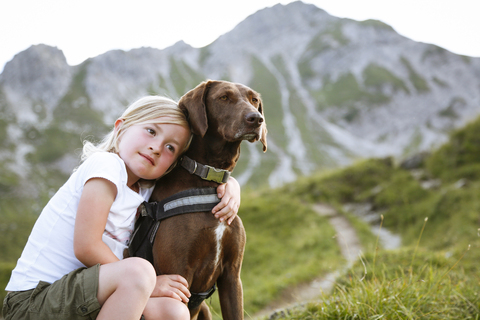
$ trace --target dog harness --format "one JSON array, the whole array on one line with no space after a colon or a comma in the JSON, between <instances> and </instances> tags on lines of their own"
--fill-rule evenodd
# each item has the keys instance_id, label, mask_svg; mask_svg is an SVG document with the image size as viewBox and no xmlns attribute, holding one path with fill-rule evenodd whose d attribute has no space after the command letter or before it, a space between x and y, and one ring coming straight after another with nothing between
<instances>
[{"instance_id":1,"label":"dog harness","mask_svg":"<svg viewBox=\"0 0 480 320\"><path fill-rule=\"evenodd\" d=\"M220 200L217 195L216 188L195 188L182 191L159 202L143 202L137 210L138 217L136 221L133 233L128 247L129 255L133 257L141 257L148 260L153 264L153 245L158 228L161 220L177 215L194 212L207 212L212 210L214 206L220 202ZM188 304L188 308L192 310L199 306L204 300L209 298L216 290L215 284L210 290L202 293L191 293Z\"/></svg>"}]
</instances>

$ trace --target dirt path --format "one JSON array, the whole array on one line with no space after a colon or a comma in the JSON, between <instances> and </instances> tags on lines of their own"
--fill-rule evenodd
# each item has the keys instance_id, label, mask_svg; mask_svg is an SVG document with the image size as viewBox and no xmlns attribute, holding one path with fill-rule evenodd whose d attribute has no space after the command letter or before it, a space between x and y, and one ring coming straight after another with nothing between
<instances>
[{"instance_id":1,"label":"dirt path","mask_svg":"<svg viewBox=\"0 0 480 320\"><path fill-rule=\"evenodd\" d=\"M321 204L314 204L312 207L319 215L328 217L329 221L336 231L336 237L342 254L347 262L344 269L333 272L316 279L309 283L300 285L290 289L284 293L282 297L268 306L258 313L253 316L253 318L258 318L273 314L277 311L297 305L316 300L325 293L329 293L332 289L336 278L346 269L352 266L358 257L361 250L361 246L355 230L346 218L338 214L336 210L329 205Z\"/></svg>"}]
</instances>

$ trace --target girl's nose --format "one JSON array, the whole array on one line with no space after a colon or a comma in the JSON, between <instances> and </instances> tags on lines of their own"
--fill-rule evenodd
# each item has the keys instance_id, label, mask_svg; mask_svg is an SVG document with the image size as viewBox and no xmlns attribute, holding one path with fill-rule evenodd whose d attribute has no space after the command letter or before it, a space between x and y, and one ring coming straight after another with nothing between
<instances>
[{"instance_id":1,"label":"girl's nose","mask_svg":"<svg viewBox=\"0 0 480 320\"><path fill-rule=\"evenodd\" d=\"M157 146L153 146L153 145L148 148L152 151L152 153L156 155L160 155L160 148Z\"/></svg>"}]
</instances>

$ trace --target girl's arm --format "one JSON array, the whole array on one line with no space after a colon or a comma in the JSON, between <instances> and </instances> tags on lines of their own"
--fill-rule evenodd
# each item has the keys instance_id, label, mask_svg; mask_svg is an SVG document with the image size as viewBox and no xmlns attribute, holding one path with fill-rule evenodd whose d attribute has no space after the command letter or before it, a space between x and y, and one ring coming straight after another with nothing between
<instances>
[{"instance_id":1,"label":"girl's arm","mask_svg":"<svg viewBox=\"0 0 480 320\"><path fill-rule=\"evenodd\" d=\"M77 212L74 230L74 253L78 260L88 267L92 266L98 263L103 264L114 262L119 260L107 245L102 241L102 237L106 224L108 215L117 193L116 186L111 182L102 178L94 178L87 181L84 186L80 200Z\"/></svg>"},{"instance_id":2,"label":"girl's arm","mask_svg":"<svg viewBox=\"0 0 480 320\"><path fill-rule=\"evenodd\" d=\"M222 222L226 220L229 225L230 225L237 215L240 204L241 197L241 193L240 186L236 179L230 177L227 183L219 185L217 188L218 197L221 198L221 202L214 207L212 211L216 218L219 218Z\"/></svg>"}]
</instances>

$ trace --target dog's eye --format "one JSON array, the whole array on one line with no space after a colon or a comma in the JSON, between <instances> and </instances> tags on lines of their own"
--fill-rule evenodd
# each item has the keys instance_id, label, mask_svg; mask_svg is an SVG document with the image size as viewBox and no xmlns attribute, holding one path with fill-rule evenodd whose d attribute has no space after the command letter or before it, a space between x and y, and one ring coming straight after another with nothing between
<instances>
[{"instance_id":1,"label":"dog's eye","mask_svg":"<svg viewBox=\"0 0 480 320\"><path fill-rule=\"evenodd\" d=\"M226 95L222 96L221 95L220 100L226 101L227 99L228 101L228 96Z\"/></svg>"},{"instance_id":2,"label":"dog's eye","mask_svg":"<svg viewBox=\"0 0 480 320\"><path fill-rule=\"evenodd\" d=\"M258 101L258 99L256 98L252 98L252 102L257 103Z\"/></svg>"}]
</instances>

